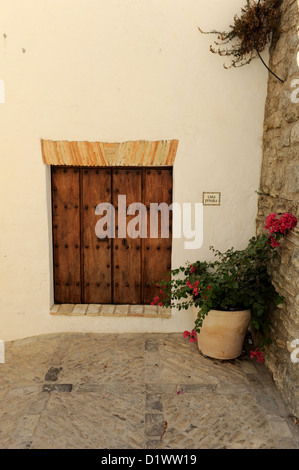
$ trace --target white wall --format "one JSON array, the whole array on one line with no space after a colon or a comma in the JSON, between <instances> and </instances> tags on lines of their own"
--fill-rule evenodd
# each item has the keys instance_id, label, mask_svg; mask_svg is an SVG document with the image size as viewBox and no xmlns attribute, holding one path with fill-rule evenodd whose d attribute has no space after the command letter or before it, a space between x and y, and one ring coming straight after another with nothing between
<instances>
[{"instance_id":1,"label":"white wall","mask_svg":"<svg viewBox=\"0 0 299 470\"><path fill-rule=\"evenodd\" d=\"M204 246L198 251L183 251L183 240L174 240L173 266L210 257L209 246L213 245L222 250L234 246L242 248L254 233L261 158L261 142L267 79L266 70L259 61L240 69L224 70L221 57L209 53L209 46L215 37L200 34L198 29L227 28L246 0L81 0L0 0L0 79L5 81L6 103L0 105L0 195L1 199L0 266L0 338L9 340L38 334L65 331L122 332L139 331L181 331L192 326L191 316L174 312L172 319L59 317L48 315L52 301L51 242L49 203L49 169L42 163L40 139L118 142L132 140L180 139L174 171L174 199L179 202L201 202L202 191L222 191L222 206L204 208Z\"/></svg>"}]
</instances>

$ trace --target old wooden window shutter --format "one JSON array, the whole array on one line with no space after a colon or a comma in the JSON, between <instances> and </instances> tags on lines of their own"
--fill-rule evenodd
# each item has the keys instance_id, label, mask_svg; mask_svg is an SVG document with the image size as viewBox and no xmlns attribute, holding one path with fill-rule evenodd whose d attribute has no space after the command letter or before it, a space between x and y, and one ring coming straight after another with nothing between
<instances>
[{"instance_id":1,"label":"old wooden window shutter","mask_svg":"<svg viewBox=\"0 0 299 470\"><path fill-rule=\"evenodd\" d=\"M171 268L171 227L172 213L169 214L169 238L162 238L161 229L161 214L159 213L159 229L157 238L150 238L150 211L147 209L147 238L118 237L117 215L118 211L118 195L125 195L127 205L141 202L149 209L151 203L165 203L170 205L172 201L172 167L156 168L96 168L64 167L54 166L52 170L53 249L54 253L54 273L55 303L149 304L158 293L156 283L161 277L165 277ZM112 203L115 209L116 219L116 238L102 240L97 238L95 228L99 216L95 214L96 205L105 202ZM127 224L135 216L131 215L127 217Z\"/></svg>"}]
</instances>

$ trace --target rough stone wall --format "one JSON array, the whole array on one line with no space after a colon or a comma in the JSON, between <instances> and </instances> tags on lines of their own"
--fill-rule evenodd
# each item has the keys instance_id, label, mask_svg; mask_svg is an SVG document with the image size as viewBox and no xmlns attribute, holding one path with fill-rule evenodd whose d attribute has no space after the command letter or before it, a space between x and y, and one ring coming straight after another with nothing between
<instances>
[{"instance_id":1,"label":"rough stone wall","mask_svg":"<svg viewBox=\"0 0 299 470\"><path fill-rule=\"evenodd\" d=\"M262 231L267 214L274 213L290 212L299 217L298 205L299 199L299 103L292 102L291 95L298 90L297 97L299 99L299 48L298 44L299 26L299 0L284 0L282 4L282 16L279 34L274 39L270 51L270 67L284 82L284 84L269 74L268 93L265 110L263 149L263 156L257 224L258 232ZM278 387L282 392L292 414L299 417L299 364L294 364L291 360L291 342L295 339L299 339L299 227L284 240L279 256L273 263L271 269L274 283L279 292L285 297L285 302L277 308L273 307L271 315L272 321L272 344L267 351L265 361ZM298 82L294 89L294 82L297 78Z\"/></svg>"}]
</instances>

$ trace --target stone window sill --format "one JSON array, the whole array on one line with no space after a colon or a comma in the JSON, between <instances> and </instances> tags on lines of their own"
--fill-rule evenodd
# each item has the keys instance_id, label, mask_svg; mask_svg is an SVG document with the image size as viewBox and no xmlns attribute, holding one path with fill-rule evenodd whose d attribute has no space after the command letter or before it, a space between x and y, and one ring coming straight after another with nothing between
<instances>
[{"instance_id":1,"label":"stone window sill","mask_svg":"<svg viewBox=\"0 0 299 470\"><path fill-rule=\"evenodd\" d=\"M51 315L85 316L101 316L124 317L136 317L159 318L170 318L171 314L171 308L162 308L158 306L146 305L133 305L89 304L54 304L50 311Z\"/></svg>"}]
</instances>

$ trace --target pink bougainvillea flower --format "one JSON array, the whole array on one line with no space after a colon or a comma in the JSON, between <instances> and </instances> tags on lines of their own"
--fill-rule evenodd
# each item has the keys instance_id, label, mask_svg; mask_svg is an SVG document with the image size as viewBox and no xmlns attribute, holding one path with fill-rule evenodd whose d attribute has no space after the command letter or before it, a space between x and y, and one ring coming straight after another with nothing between
<instances>
[{"instance_id":1,"label":"pink bougainvillea flower","mask_svg":"<svg viewBox=\"0 0 299 470\"><path fill-rule=\"evenodd\" d=\"M184 331L183 336L183 338L188 338L190 343L198 341L197 340L196 331L194 330L190 331L192 332L186 331Z\"/></svg>"},{"instance_id":2,"label":"pink bougainvillea flower","mask_svg":"<svg viewBox=\"0 0 299 470\"><path fill-rule=\"evenodd\" d=\"M190 343L197 342L197 339L195 338L190 337L189 341Z\"/></svg>"},{"instance_id":3,"label":"pink bougainvillea flower","mask_svg":"<svg viewBox=\"0 0 299 470\"><path fill-rule=\"evenodd\" d=\"M266 220L265 229L269 231L270 234L271 247L281 246L274 243L274 241L272 245L273 238L271 235L276 234L283 236L287 234L290 229L295 228L298 222L298 221L294 215L288 213L284 213L277 219L277 213L273 213L268 216Z\"/></svg>"},{"instance_id":4,"label":"pink bougainvillea flower","mask_svg":"<svg viewBox=\"0 0 299 470\"><path fill-rule=\"evenodd\" d=\"M196 281L194 284L194 285L188 280L186 283L187 287L188 287L193 290L193 294L196 295L198 295L198 289L199 281Z\"/></svg>"},{"instance_id":5,"label":"pink bougainvillea flower","mask_svg":"<svg viewBox=\"0 0 299 470\"><path fill-rule=\"evenodd\" d=\"M189 341L190 343L198 341L197 340L196 331L193 329L191 332L189 339Z\"/></svg>"},{"instance_id":6,"label":"pink bougainvillea flower","mask_svg":"<svg viewBox=\"0 0 299 470\"><path fill-rule=\"evenodd\" d=\"M266 230L270 229L270 228L273 224L274 220L275 220L277 215L276 213L273 213L269 215L266 220L265 228Z\"/></svg>"},{"instance_id":7,"label":"pink bougainvillea flower","mask_svg":"<svg viewBox=\"0 0 299 470\"><path fill-rule=\"evenodd\" d=\"M286 232L291 229L296 227L298 221L297 220L293 215L286 213L284 213L280 218L280 233L284 234L288 233Z\"/></svg>"},{"instance_id":8,"label":"pink bougainvillea flower","mask_svg":"<svg viewBox=\"0 0 299 470\"><path fill-rule=\"evenodd\" d=\"M263 363L264 357L264 352L262 350L258 350L258 348L254 349L256 350L250 352L250 358L252 359L256 359L257 362L262 363Z\"/></svg>"},{"instance_id":9,"label":"pink bougainvillea flower","mask_svg":"<svg viewBox=\"0 0 299 470\"><path fill-rule=\"evenodd\" d=\"M281 246L281 243L277 241L274 237L270 236L269 238L270 244L272 248L279 247Z\"/></svg>"},{"instance_id":10,"label":"pink bougainvillea flower","mask_svg":"<svg viewBox=\"0 0 299 470\"><path fill-rule=\"evenodd\" d=\"M158 296L156 297L155 297L153 301L152 300L151 305L156 305L160 299Z\"/></svg>"}]
</instances>

